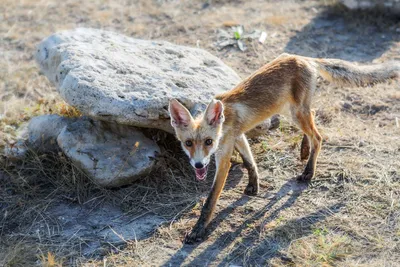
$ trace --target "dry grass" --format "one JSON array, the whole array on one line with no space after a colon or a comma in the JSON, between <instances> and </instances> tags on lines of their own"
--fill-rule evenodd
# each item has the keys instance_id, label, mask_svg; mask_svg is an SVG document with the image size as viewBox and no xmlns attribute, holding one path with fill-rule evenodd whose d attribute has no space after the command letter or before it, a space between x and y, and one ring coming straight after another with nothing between
<instances>
[{"instance_id":1,"label":"dry grass","mask_svg":"<svg viewBox=\"0 0 400 267\"><path fill-rule=\"evenodd\" d=\"M117 190L102 189L94 184L61 154L37 155L32 151L26 161L16 163L2 157L0 163L0 265L11 266L71 266L195 265L316 266L396 266L400 259L400 125L400 98L398 84L394 83L359 89L337 87L320 81L314 106L320 131L324 138L316 179L307 187L290 180L304 168L299 159L299 144L302 134L284 119L279 130L251 142L261 173L262 189L259 197L250 198L242 195L246 180L246 171L238 164L232 168L228 184L222 196L207 240L195 246L183 246L181 241L196 221L201 208L201 201L211 183L199 184L191 180L193 173L173 137L154 131L146 133L156 138L164 150L157 163L157 169L140 182ZM102 28L145 39L164 39L175 43L201 47L218 56L244 77L282 52L296 52L304 55L338 57L358 61L400 60L399 23L380 14L346 12L332 1L286 1L279 5L272 1L96 1L85 2L73 0L61 1L3 0L0 11L0 147L15 141L18 127L33 116L50 113L79 116L77 111L65 105L44 76L40 74L32 57L36 44L43 38L56 31L80 26ZM47 211L59 201L96 207L102 203L113 203L134 218L143 214L156 214L167 220L146 239L129 241L121 245L102 244L103 251L86 258L81 252L87 241L76 237L65 239L55 230L60 221ZM258 29L268 32L266 44L248 43L249 50L244 53L234 50L217 51L214 45L217 29L228 21L240 22L249 30ZM351 108L343 107L345 101Z\"/></svg>"},{"instance_id":2,"label":"dry grass","mask_svg":"<svg viewBox=\"0 0 400 267\"><path fill-rule=\"evenodd\" d=\"M60 153L39 155L31 150L23 162L9 162L5 157L0 163L0 171L5 174L1 177L2 187L0 193L0 202L5 212L0 222L0 232L4 237L1 241L3 262L13 266L32 261L36 258L46 266L50 266L54 258L59 262L69 263L81 261L80 253L85 241L72 237L67 241L59 237L56 230L52 233L57 225L57 219L48 213L49 207L60 201L65 201L82 205L90 205L94 208L104 202L111 203L120 207L126 214L130 214L134 218L148 213L155 214L173 222L179 215L197 202L199 195L209 184L197 184L192 180L185 179L191 170L188 164L184 164L171 155L179 155L179 159L184 158L173 137L164 133L159 133L161 139L160 144L166 149L158 158L157 168L140 182L133 186L112 191L104 189L96 185L82 172ZM157 132L152 131L153 136ZM71 261L72 256L75 260Z\"/></svg>"}]
</instances>

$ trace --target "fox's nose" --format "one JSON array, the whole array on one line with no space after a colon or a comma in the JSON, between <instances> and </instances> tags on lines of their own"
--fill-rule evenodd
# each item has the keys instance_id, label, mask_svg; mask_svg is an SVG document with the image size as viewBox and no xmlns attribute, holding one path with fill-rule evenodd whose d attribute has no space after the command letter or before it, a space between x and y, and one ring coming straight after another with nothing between
<instances>
[{"instance_id":1,"label":"fox's nose","mask_svg":"<svg viewBox=\"0 0 400 267\"><path fill-rule=\"evenodd\" d=\"M204 167L204 166L201 162L197 162L196 164L195 162L195 167L198 169L200 169Z\"/></svg>"}]
</instances>

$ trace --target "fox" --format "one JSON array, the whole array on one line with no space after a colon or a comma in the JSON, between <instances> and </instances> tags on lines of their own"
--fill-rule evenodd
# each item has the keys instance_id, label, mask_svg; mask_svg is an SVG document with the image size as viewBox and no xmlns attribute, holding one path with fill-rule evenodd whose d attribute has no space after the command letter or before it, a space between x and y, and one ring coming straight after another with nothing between
<instances>
[{"instance_id":1,"label":"fox","mask_svg":"<svg viewBox=\"0 0 400 267\"><path fill-rule=\"evenodd\" d=\"M293 120L304 133L301 148L300 157L308 160L302 173L296 177L298 181L308 182L315 177L317 159L321 149L322 138L315 125L314 114L311 108L313 94L316 90L317 77L321 77L325 80L346 86L364 87L392 80L398 81L400 76L400 66L396 63L387 63L368 65L358 65L340 59L314 58L284 53L260 68L229 91L216 95L206 107L205 112L193 118L189 110L176 99L171 99L169 103L170 120L176 136L194 168L197 180L202 181L206 178L211 156L215 155L216 172L210 192L202 208L201 215L189 234L184 239L184 243L192 243L202 241L206 233L206 229L210 222L218 200L224 187L231 165L230 161L233 151L237 150L248 173L248 183L244 191L246 195L255 196L259 191L259 172L247 139L245 133L273 115L279 113L285 105L288 106Z\"/></svg>"}]
</instances>

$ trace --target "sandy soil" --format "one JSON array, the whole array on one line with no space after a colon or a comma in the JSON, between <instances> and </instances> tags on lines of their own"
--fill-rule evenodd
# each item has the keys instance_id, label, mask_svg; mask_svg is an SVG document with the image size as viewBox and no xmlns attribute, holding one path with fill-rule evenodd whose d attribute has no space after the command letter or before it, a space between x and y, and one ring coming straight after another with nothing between
<instances>
[{"instance_id":1,"label":"sandy soil","mask_svg":"<svg viewBox=\"0 0 400 267\"><path fill-rule=\"evenodd\" d=\"M196 222L204 199L209 189L211 177L203 185L194 181L194 176L176 142L165 142L163 133L157 133L157 138L166 148L155 171L141 182L118 190L104 190L93 185L62 155L44 156L32 155L26 162L15 164L2 158L0 173L0 265L11 266L82 266L176 266L181 265L206 266L397 266L400 261L400 85L394 82L369 88L343 88L321 81L314 105L318 127L324 138L316 179L308 185L298 183L292 179L305 166L299 159L300 132L283 118L280 129L251 142L260 171L262 190L258 197L248 197L242 194L248 176L240 163L234 164L205 242L194 245L182 245L184 236ZM16 129L31 117L38 114L59 112L62 102L55 90L37 68L32 56L36 44L55 31L80 27L103 28L139 38L167 40L179 44L201 47L216 55L244 77L283 52L315 57L330 57L365 63L376 63L391 60L400 61L400 20L381 13L348 11L333 1L242 1L238 0L182 1L65 1L3 0L0 9L0 146L15 141ZM245 26L245 31L260 30L268 32L265 44L247 41L248 51L242 52L235 47L217 50L218 29L224 29L223 22L234 21ZM128 231L148 223L152 223L135 239ZM113 229L109 234L121 237L115 240L105 239L101 232L105 229ZM77 226L90 231L80 234L69 233ZM99 243L87 253L90 242L98 239Z\"/></svg>"}]
</instances>

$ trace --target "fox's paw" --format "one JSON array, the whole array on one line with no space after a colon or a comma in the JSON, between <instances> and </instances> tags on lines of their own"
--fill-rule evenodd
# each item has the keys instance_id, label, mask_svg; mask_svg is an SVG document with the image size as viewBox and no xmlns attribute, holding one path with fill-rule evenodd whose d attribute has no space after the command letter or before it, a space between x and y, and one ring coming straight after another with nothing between
<instances>
[{"instance_id":1,"label":"fox's paw","mask_svg":"<svg viewBox=\"0 0 400 267\"><path fill-rule=\"evenodd\" d=\"M244 191L244 195L245 194L249 196L256 196L258 194L259 190L259 185L257 184L248 184L245 189Z\"/></svg>"},{"instance_id":2,"label":"fox's paw","mask_svg":"<svg viewBox=\"0 0 400 267\"><path fill-rule=\"evenodd\" d=\"M313 173L304 173L296 177L297 181L303 182L307 182L311 181L314 175Z\"/></svg>"},{"instance_id":3,"label":"fox's paw","mask_svg":"<svg viewBox=\"0 0 400 267\"><path fill-rule=\"evenodd\" d=\"M202 228L197 227L193 228L189 235L188 233L185 238L184 243L188 244L192 244L194 243L203 241L203 239L205 235L205 228Z\"/></svg>"}]
</instances>

